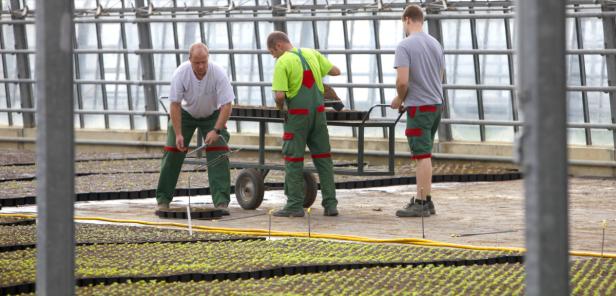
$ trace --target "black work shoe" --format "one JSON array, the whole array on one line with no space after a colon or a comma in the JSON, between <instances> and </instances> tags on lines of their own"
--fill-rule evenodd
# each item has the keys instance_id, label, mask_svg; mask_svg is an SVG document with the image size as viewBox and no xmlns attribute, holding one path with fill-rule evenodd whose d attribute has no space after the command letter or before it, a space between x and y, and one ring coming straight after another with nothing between
<instances>
[{"instance_id":1,"label":"black work shoe","mask_svg":"<svg viewBox=\"0 0 616 296\"><path fill-rule=\"evenodd\" d=\"M170 209L168 208L170 208L168 203L160 203L159 205L158 203L155 209L155 213L159 212L160 211L165 211Z\"/></svg>"},{"instance_id":2,"label":"black work shoe","mask_svg":"<svg viewBox=\"0 0 616 296\"><path fill-rule=\"evenodd\" d=\"M401 217L430 217L430 210L428 209L428 205L427 201L417 200L414 198L412 198L410 203L406 205L403 209L401 209L396 212L396 216Z\"/></svg>"},{"instance_id":3,"label":"black work shoe","mask_svg":"<svg viewBox=\"0 0 616 296\"><path fill-rule=\"evenodd\" d=\"M324 209L324 216L338 216L339 214L339 213L336 207L329 207Z\"/></svg>"},{"instance_id":4,"label":"black work shoe","mask_svg":"<svg viewBox=\"0 0 616 296\"><path fill-rule=\"evenodd\" d=\"M228 204L217 204L219 205L215 205L215 209L218 210L220 210L223 216L227 216L231 214L230 213L228 209Z\"/></svg>"},{"instance_id":5,"label":"black work shoe","mask_svg":"<svg viewBox=\"0 0 616 296\"><path fill-rule=\"evenodd\" d=\"M302 209L295 211L286 209L282 209L273 213L272 215L276 217L304 217L305 215L305 213L303 209Z\"/></svg>"},{"instance_id":6,"label":"black work shoe","mask_svg":"<svg viewBox=\"0 0 616 296\"><path fill-rule=\"evenodd\" d=\"M428 195L426 200L428 209L431 215L435 215L436 213L434 204L430 195Z\"/></svg>"}]
</instances>

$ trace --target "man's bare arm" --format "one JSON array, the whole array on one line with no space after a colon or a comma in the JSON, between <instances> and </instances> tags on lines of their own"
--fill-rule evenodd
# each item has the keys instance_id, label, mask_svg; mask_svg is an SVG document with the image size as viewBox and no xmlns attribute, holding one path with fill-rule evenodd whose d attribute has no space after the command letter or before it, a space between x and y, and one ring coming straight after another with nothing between
<instances>
[{"instance_id":1,"label":"man's bare arm","mask_svg":"<svg viewBox=\"0 0 616 296\"><path fill-rule=\"evenodd\" d=\"M230 102L220 107L219 111L219 115L214 127L215 129L222 130L225 126L230 116L232 111L232 106ZM205 138L204 143L208 145L212 145L218 141L220 136L215 130L210 130L207 134Z\"/></svg>"},{"instance_id":2,"label":"man's bare arm","mask_svg":"<svg viewBox=\"0 0 616 296\"><path fill-rule=\"evenodd\" d=\"M284 100L286 99L286 95L285 92L277 91L275 91L274 97L276 104L277 108L280 110L282 110L284 105Z\"/></svg>"},{"instance_id":3,"label":"man's bare arm","mask_svg":"<svg viewBox=\"0 0 616 296\"><path fill-rule=\"evenodd\" d=\"M391 104L391 108L394 109L402 110L404 100L408 91L409 69L408 67L399 67L395 70L397 70L396 82L396 86L397 96L393 100Z\"/></svg>"},{"instance_id":4,"label":"man's bare arm","mask_svg":"<svg viewBox=\"0 0 616 296\"><path fill-rule=\"evenodd\" d=\"M333 66L328 73L328 75L333 76L337 76L341 74L341 73L340 69L336 66Z\"/></svg>"},{"instance_id":5,"label":"man's bare arm","mask_svg":"<svg viewBox=\"0 0 616 296\"><path fill-rule=\"evenodd\" d=\"M173 128L176 138L175 140L176 148L181 151L185 151L188 149L184 145L184 140L182 132L181 123L181 104L178 102L171 102L170 107L170 116Z\"/></svg>"}]
</instances>

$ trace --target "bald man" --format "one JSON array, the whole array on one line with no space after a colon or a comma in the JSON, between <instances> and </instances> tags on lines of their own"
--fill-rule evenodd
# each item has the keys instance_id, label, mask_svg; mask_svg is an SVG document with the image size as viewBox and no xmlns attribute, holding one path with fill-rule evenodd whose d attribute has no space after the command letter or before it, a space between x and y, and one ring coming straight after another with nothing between
<instances>
[{"instance_id":1,"label":"bald man","mask_svg":"<svg viewBox=\"0 0 616 296\"><path fill-rule=\"evenodd\" d=\"M156 195L157 203L157 210L169 208L188 146L196 128L200 129L205 135L204 143L208 145L206 149L206 157L208 162L218 158L229 150L227 144L230 136L226 129L226 125L232 110L232 103L235 98L232 87L225 71L222 67L208 60L209 55L207 46L202 43L194 43L189 50L189 60L181 64L173 73L169 95L170 105L170 119L164 155L161 164L161 171ZM215 207L222 210L225 215L229 214L227 209L230 201L230 174L228 157L221 157L222 161L217 161L215 165L208 167L208 178L213 202Z\"/></svg>"}]
</instances>

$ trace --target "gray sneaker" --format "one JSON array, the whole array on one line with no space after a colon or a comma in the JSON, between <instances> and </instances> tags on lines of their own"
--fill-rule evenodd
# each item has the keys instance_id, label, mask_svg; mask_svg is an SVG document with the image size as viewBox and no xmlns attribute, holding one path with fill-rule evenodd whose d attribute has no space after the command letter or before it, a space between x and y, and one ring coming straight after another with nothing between
<instances>
[{"instance_id":1,"label":"gray sneaker","mask_svg":"<svg viewBox=\"0 0 616 296\"><path fill-rule=\"evenodd\" d=\"M406 205L403 209L401 209L396 212L396 216L401 217L430 217L430 212L427 201L419 201L412 198L410 203Z\"/></svg>"},{"instance_id":2,"label":"gray sneaker","mask_svg":"<svg viewBox=\"0 0 616 296\"><path fill-rule=\"evenodd\" d=\"M219 210L221 211L223 216L227 216L231 214L230 213L228 209L228 204L220 203L222 204L215 205L215 209Z\"/></svg>"},{"instance_id":3,"label":"gray sneaker","mask_svg":"<svg viewBox=\"0 0 616 296\"><path fill-rule=\"evenodd\" d=\"M427 203L427 206L431 215L435 215L436 213L434 204L430 195L428 195L426 199Z\"/></svg>"}]
</instances>

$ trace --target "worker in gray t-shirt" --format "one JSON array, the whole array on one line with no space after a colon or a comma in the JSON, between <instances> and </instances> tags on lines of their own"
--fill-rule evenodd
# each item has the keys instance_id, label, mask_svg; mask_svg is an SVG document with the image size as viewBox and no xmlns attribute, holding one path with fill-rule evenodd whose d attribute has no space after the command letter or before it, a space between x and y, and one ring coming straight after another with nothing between
<instances>
[{"instance_id":1,"label":"worker in gray t-shirt","mask_svg":"<svg viewBox=\"0 0 616 296\"><path fill-rule=\"evenodd\" d=\"M412 198L410 203L395 213L400 217L427 217L436 213L431 196L432 167L431 154L435 135L441 118L443 95L442 82L444 74L444 56L442 47L437 40L423 31L424 13L418 5L408 5L402 16L406 38L399 43L396 49L394 66L397 72L396 86L397 94L391 104L391 108L407 112L407 128L405 132L412 155L412 160L417 160L417 188L416 197Z\"/></svg>"}]
</instances>

